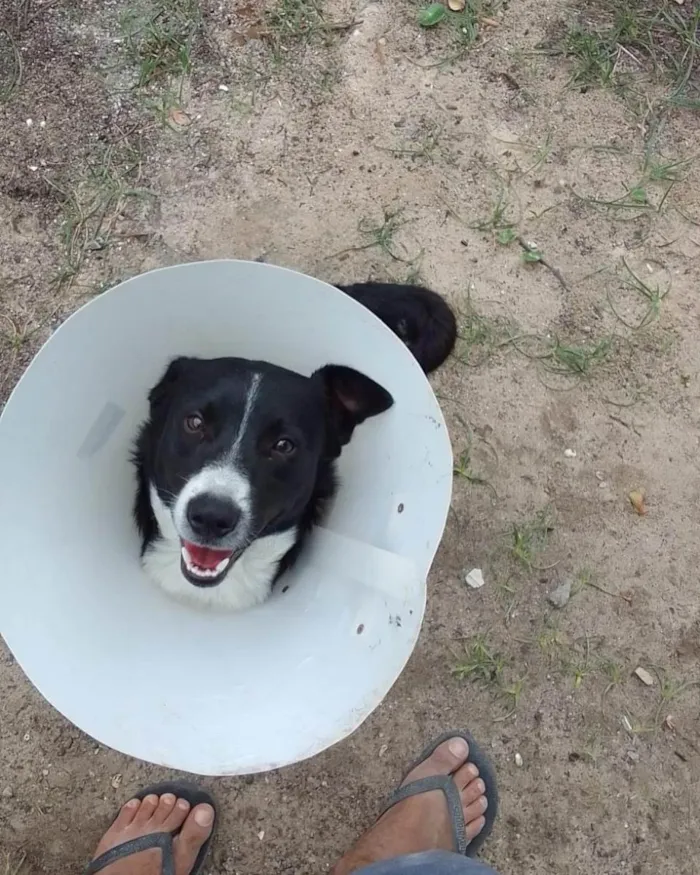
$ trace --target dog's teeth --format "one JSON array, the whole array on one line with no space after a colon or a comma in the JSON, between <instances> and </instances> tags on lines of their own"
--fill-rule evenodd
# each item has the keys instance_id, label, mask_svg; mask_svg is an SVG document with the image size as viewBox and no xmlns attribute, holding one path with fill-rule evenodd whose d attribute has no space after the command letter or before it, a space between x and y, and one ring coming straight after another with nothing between
<instances>
[{"instance_id":1,"label":"dog's teeth","mask_svg":"<svg viewBox=\"0 0 700 875\"><path fill-rule=\"evenodd\" d=\"M193 563L192 559L187 549L183 546L181 549L181 555L188 570L191 574L200 578L212 578L223 572L230 561L230 557L224 559L213 569L209 569L203 568Z\"/></svg>"},{"instance_id":2,"label":"dog's teeth","mask_svg":"<svg viewBox=\"0 0 700 875\"><path fill-rule=\"evenodd\" d=\"M222 572L227 566L230 560L230 557L224 559L219 563L218 563L214 570L214 574L218 574Z\"/></svg>"}]
</instances>

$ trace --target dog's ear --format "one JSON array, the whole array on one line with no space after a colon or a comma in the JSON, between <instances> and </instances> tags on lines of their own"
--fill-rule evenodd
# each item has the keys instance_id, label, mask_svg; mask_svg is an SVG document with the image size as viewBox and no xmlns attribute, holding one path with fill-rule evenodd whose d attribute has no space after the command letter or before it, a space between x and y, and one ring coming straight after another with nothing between
<instances>
[{"instance_id":1,"label":"dog's ear","mask_svg":"<svg viewBox=\"0 0 700 875\"><path fill-rule=\"evenodd\" d=\"M349 367L338 365L327 365L314 373L312 379L322 382L329 414L329 420L338 443L335 455L339 454L340 448L349 442L355 427L370 417L383 413L393 405L394 401L390 393L372 379Z\"/></svg>"},{"instance_id":2,"label":"dog's ear","mask_svg":"<svg viewBox=\"0 0 700 875\"><path fill-rule=\"evenodd\" d=\"M172 387L176 384L182 373L184 364L194 360L184 357L178 357L170 362L166 371L162 378L149 392L148 399L150 406L151 418L154 418L166 408Z\"/></svg>"}]
</instances>

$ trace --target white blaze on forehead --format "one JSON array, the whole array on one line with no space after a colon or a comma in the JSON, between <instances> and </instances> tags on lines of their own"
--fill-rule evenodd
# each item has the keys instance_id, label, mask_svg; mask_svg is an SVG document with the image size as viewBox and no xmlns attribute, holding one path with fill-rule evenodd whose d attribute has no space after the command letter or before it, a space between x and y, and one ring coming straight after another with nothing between
<instances>
[{"instance_id":1,"label":"white blaze on forehead","mask_svg":"<svg viewBox=\"0 0 700 875\"><path fill-rule=\"evenodd\" d=\"M249 422L259 393L262 377L261 373L253 373L246 394L245 404L243 414L236 435L234 442L228 454L228 458L233 462L237 458L239 453L241 444L246 433Z\"/></svg>"},{"instance_id":2,"label":"white blaze on forehead","mask_svg":"<svg viewBox=\"0 0 700 875\"><path fill-rule=\"evenodd\" d=\"M259 392L262 377L261 373L252 373L247 389L243 413L233 442L223 458L204 467L189 479L177 497L172 514L175 525L181 537L187 538L190 533L186 513L187 506L190 500L201 494L207 493L230 499L241 512L241 520L236 530L243 538L247 537L247 530L252 514L251 487L248 475L238 464L241 448Z\"/></svg>"}]
</instances>

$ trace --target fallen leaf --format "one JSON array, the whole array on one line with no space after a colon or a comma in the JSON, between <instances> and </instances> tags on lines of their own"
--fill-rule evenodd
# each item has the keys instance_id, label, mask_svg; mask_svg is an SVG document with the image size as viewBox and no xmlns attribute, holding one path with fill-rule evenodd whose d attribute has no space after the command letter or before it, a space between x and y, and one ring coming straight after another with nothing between
<instances>
[{"instance_id":1,"label":"fallen leaf","mask_svg":"<svg viewBox=\"0 0 700 875\"><path fill-rule=\"evenodd\" d=\"M663 728L670 731L675 731L676 727L675 720L672 715L667 715L663 723Z\"/></svg>"},{"instance_id":2,"label":"fallen leaf","mask_svg":"<svg viewBox=\"0 0 700 875\"><path fill-rule=\"evenodd\" d=\"M169 119L172 124L181 127L187 127L191 122L190 117L182 110L178 108L172 108L169 113Z\"/></svg>"},{"instance_id":3,"label":"fallen leaf","mask_svg":"<svg viewBox=\"0 0 700 875\"><path fill-rule=\"evenodd\" d=\"M642 667L638 667L634 672L638 679L647 686L654 686L654 679L652 675Z\"/></svg>"},{"instance_id":4,"label":"fallen leaf","mask_svg":"<svg viewBox=\"0 0 700 875\"><path fill-rule=\"evenodd\" d=\"M465 9L466 5L466 0L447 0L447 4L449 9L454 12L461 12Z\"/></svg>"},{"instance_id":5,"label":"fallen leaf","mask_svg":"<svg viewBox=\"0 0 700 875\"><path fill-rule=\"evenodd\" d=\"M500 22L498 20L491 18L487 17L480 20L483 25L494 27L499 26Z\"/></svg>"},{"instance_id":6,"label":"fallen leaf","mask_svg":"<svg viewBox=\"0 0 700 875\"><path fill-rule=\"evenodd\" d=\"M420 10L418 18L418 22L420 26L427 28L433 27L443 20L447 11L445 6L441 3L433 3Z\"/></svg>"},{"instance_id":7,"label":"fallen leaf","mask_svg":"<svg viewBox=\"0 0 700 875\"><path fill-rule=\"evenodd\" d=\"M647 511L645 500L646 497L645 490L640 488L629 493L629 500L636 513L640 515L646 515Z\"/></svg>"}]
</instances>

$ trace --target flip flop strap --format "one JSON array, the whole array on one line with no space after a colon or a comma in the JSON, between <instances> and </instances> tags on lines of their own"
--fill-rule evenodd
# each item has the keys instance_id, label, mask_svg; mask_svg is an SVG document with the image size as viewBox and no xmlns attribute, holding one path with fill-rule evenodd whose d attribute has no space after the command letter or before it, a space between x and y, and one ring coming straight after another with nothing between
<instances>
[{"instance_id":1,"label":"flip flop strap","mask_svg":"<svg viewBox=\"0 0 700 875\"><path fill-rule=\"evenodd\" d=\"M466 837L465 825L461 797L458 789L452 777L448 775L434 775L418 779L398 788L391 796L381 813L382 814L401 801L410 797L434 790L440 790L445 794L452 830L456 853L464 855L469 843Z\"/></svg>"},{"instance_id":2,"label":"flip flop strap","mask_svg":"<svg viewBox=\"0 0 700 875\"><path fill-rule=\"evenodd\" d=\"M116 861L146 850L157 849L161 850L161 875L175 875L175 869L173 851L173 840L171 834L166 832L157 832L148 834L123 843L112 848L95 859L87 866L84 875L93 875Z\"/></svg>"}]
</instances>

